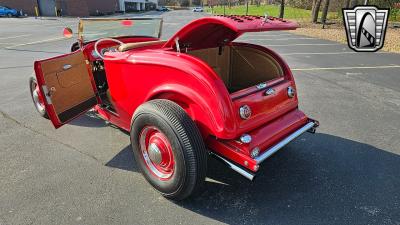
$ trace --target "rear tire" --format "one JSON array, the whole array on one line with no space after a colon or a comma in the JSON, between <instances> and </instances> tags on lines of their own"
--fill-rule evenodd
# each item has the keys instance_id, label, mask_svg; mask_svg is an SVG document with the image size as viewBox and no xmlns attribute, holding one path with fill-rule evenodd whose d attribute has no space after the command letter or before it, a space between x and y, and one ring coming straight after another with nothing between
<instances>
[{"instance_id":1,"label":"rear tire","mask_svg":"<svg viewBox=\"0 0 400 225\"><path fill-rule=\"evenodd\" d=\"M207 154L203 140L199 131L195 124L182 108L174 102L167 100L152 100L140 106L136 111L132 120L130 137L135 160L143 175L150 184L165 197L174 200L181 200L200 193L204 185L207 168Z\"/></svg>"},{"instance_id":2,"label":"rear tire","mask_svg":"<svg viewBox=\"0 0 400 225\"><path fill-rule=\"evenodd\" d=\"M32 99L32 100L37 111L43 118L49 119L49 118L44 105L44 100L42 95L39 89L37 81L35 77L30 77L29 80L30 92Z\"/></svg>"}]
</instances>

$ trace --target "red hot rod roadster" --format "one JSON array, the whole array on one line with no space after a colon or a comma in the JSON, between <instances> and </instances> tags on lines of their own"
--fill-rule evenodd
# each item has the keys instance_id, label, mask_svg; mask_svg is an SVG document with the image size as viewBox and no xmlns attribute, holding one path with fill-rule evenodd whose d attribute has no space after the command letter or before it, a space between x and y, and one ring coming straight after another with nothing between
<instances>
[{"instance_id":1,"label":"red hot rod roadster","mask_svg":"<svg viewBox=\"0 0 400 225\"><path fill-rule=\"evenodd\" d=\"M72 46L71 53L35 62L36 78L31 78L30 83L32 98L37 109L42 116L49 118L57 129L92 108L105 120L129 132L135 160L148 182L165 197L180 200L199 192L203 186L207 169L207 156L212 155L240 174L252 180L261 163L305 131L314 132L319 123L309 118L299 110L295 82L288 66L281 57L268 48L254 44L234 42L242 33L296 29L296 23L272 17L246 16L214 16L201 18L186 25L167 41L160 40L162 20L149 18L117 19L82 19L79 24L78 41ZM66 34L72 30L66 29Z\"/></svg>"}]
</instances>

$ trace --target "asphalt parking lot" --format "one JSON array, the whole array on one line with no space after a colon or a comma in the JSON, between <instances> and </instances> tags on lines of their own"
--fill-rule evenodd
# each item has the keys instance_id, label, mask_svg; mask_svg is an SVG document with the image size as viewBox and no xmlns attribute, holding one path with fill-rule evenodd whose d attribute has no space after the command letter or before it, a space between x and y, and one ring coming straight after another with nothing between
<instances>
[{"instance_id":1,"label":"asphalt parking lot","mask_svg":"<svg viewBox=\"0 0 400 225\"><path fill-rule=\"evenodd\" d=\"M57 130L46 120L39 117L34 108L29 94L28 79L33 72L33 61L68 52L72 40L64 40L61 35L62 27L69 26L75 29L78 20L72 18L54 19L40 19L28 18L16 19L0 18L0 224L215 224L219 223L242 224L400 224L400 55L385 52L371 53L355 53L343 44L300 36L287 32L270 32L244 35L239 40L268 46L280 53L293 70L299 94L300 108L312 117L319 120L321 125L316 134L305 134L263 164L255 181L251 183L225 166L210 160L206 192L196 199L177 203L164 199L150 187L135 167L130 148L128 135L99 119L92 112ZM185 11L173 11L162 14L164 20L163 39L168 38L188 21L203 15Z\"/></svg>"}]
</instances>

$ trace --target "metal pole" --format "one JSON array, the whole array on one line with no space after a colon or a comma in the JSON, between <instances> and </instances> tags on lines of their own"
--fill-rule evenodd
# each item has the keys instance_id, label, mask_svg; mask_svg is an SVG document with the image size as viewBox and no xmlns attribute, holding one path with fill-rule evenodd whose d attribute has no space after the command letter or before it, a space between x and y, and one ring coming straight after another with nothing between
<instances>
[{"instance_id":1,"label":"metal pole","mask_svg":"<svg viewBox=\"0 0 400 225\"><path fill-rule=\"evenodd\" d=\"M223 12L224 16L226 15L225 6L225 0L223 6L223 10L224 14Z\"/></svg>"},{"instance_id":2,"label":"metal pole","mask_svg":"<svg viewBox=\"0 0 400 225\"><path fill-rule=\"evenodd\" d=\"M39 11L37 6L35 6L35 14L36 18L39 17Z\"/></svg>"},{"instance_id":3,"label":"metal pole","mask_svg":"<svg viewBox=\"0 0 400 225\"><path fill-rule=\"evenodd\" d=\"M246 1L246 17L248 14L248 1Z\"/></svg>"}]
</instances>

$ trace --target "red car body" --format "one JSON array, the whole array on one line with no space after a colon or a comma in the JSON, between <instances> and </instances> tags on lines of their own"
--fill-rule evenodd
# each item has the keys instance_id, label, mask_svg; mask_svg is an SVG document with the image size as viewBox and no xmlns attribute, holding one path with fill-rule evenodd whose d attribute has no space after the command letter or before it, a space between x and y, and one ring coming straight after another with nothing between
<instances>
[{"instance_id":1,"label":"red car body","mask_svg":"<svg viewBox=\"0 0 400 225\"><path fill-rule=\"evenodd\" d=\"M288 66L280 56L269 48L253 44L233 42L243 33L295 29L298 25L292 22L270 17L268 18L252 16L215 16L202 18L192 22L185 26L166 42L158 42L159 38L139 37L121 37L117 39L125 43L133 43L150 42L155 43L121 52L106 52L104 60L104 67L109 90L113 104L113 111L104 106L102 99L96 93L98 88L93 74L93 62L97 60L91 53L95 47L93 42L85 43L77 50L69 54L35 62L35 68L40 94L49 117L57 129L93 107L106 120L125 130L130 131L131 121L136 109L144 103L154 99L168 99L182 107L198 127L209 152L221 159L233 169L250 179L258 169L261 162L305 131L314 131L319 122L308 118L298 107L295 82ZM273 79L239 90L230 92L216 71L202 59L186 53L200 49L218 48L222 46L238 48L247 47L266 53L278 63L283 73L281 77ZM43 70L51 70L50 66L59 67L68 63L69 59L75 57L82 53L87 74L92 86L92 90L84 102L76 102L75 106L61 113L57 112L56 101L62 102L69 98L68 92L59 93L55 88L48 86L43 74ZM244 104L250 108L252 115L244 120L239 112ZM239 139L245 134L250 135L251 140L248 144ZM116 44L105 41L97 48L106 48ZM58 82L74 83L63 78L57 71ZM251 152L257 147L259 152Z\"/></svg>"}]
</instances>

